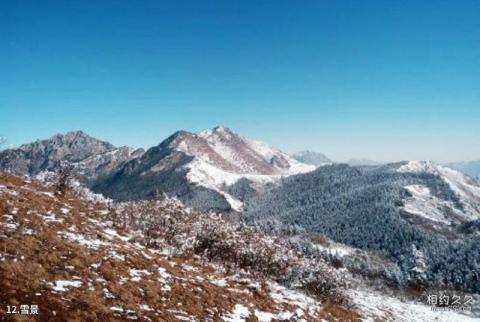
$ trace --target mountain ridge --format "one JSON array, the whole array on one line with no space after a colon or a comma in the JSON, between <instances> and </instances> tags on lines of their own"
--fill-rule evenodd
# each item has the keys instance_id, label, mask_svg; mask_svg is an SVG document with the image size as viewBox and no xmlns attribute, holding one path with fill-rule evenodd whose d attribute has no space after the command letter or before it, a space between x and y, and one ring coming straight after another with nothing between
<instances>
[{"instance_id":1,"label":"mountain ridge","mask_svg":"<svg viewBox=\"0 0 480 322\"><path fill-rule=\"evenodd\" d=\"M262 184L275 181L285 176L313 170L314 167L300 163L284 153L261 142L247 139L222 126L218 126L211 129L194 133L181 130L176 132L157 145L149 149L142 156L130 161L104 182L94 185L93 189L108 196L116 196L122 198L128 198L129 192L124 189L126 185L135 186L135 198L152 198L158 193L174 194L188 205L208 204L204 198L215 200L216 208L224 210L241 210L242 202L230 195L227 188L243 178L247 179L258 184ZM174 189L166 186L165 182L178 188Z\"/></svg>"},{"instance_id":2,"label":"mountain ridge","mask_svg":"<svg viewBox=\"0 0 480 322\"><path fill-rule=\"evenodd\" d=\"M7 170L16 174L26 174L35 175L42 171L51 170L56 167L58 162L62 161L77 162L97 154L108 152L114 150L115 146L107 142L92 137L79 130L77 131L71 131L64 134L57 134L47 139L39 140L29 143L23 144L19 147L15 149L7 149L0 152L0 169Z\"/></svg>"}]
</instances>

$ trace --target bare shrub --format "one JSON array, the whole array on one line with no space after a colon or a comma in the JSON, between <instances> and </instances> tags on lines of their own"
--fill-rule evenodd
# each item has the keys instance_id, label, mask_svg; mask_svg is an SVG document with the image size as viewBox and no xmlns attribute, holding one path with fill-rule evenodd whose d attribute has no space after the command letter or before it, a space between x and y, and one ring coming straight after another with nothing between
<instances>
[{"instance_id":1,"label":"bare shrub","mask_svg":"<svg viewBox=\"0 0 480 322\"><path fill-rule=\"evenodd\" d=\"M320 255L313 253L309 256L301 252L288 239L281 236L269 236L259 232L253 227L229 223L214 214L202 214L183 207L179 201L166 198L162 200L118 203L114 205L115 221L116 226L133 232L138 232L139 242L152 247L170 245L175 254L189 256L198 255L208 261L220 262L228 271L237 270L242 270L261 278L269 278L288 286L302 289L310 294L323 299L328 298L335 302L341 302L343 298L341 291L343 286L341 280Z\"/></svg>"},{"instance_id":2,"label":"bare shrub","mask_svg":"<svg viewBox=\"0 0 480 322\"><path fill-rule=\"evenodd\" d=\"M66 192L72 188L74 180L78 177L77 176L74 165L68 162L64 161L60 161L56 166L56 170L54 176L53 186L56 194L60 195L64 195Z\"/></svg>"}]
</instances>

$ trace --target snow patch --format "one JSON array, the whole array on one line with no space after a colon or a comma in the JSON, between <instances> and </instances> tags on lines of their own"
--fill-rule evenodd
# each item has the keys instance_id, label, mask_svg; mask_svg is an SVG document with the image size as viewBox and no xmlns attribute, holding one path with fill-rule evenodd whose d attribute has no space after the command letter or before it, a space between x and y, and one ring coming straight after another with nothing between
<instances>
[{"instance_id":1,"label":"snow patch","mask_svg":"<svg viewBox=\"0 0 480 322\"><path fill-rule=\"evenodd\" d=\"M107 245L106 243L99 240L93 239L88 239L84 236L79 234L76 234L71 232L67 232L63 231L65 232L58 232L58 234L63 236L67 240L75 242L81 245L82 246L93 249L98 249L100 246Z\"/></svg>"},{"instance_id":2,"label":"snow patch","mask_svg":"<svg viewBox=\"0 0 480 322\"><path fill-rule=\"evenodd\" d=\"M77 288L81 287L82 283L81 281L75 280L58 280L51 284L54 291L61 292L67 291L69 287L73 287Z\"/></svg>"},{"instance_id":3,"label":"snow patch","mask_svg":"<svg viewBox=\"0 0 480 322\"><path fill-rule=\"evenodd\" d=\"M250 315L250 310L245 306L241 304L236 304L232 312L221 318L225 321L228 322L241 322L246 321L246 317L247 319Z\"/></svg>"},{"instance_id":4,"label":"snow patch","mask_svg":"<svg viewBox=\"0 0 480 322\"><path fill-rule=\"evenodd\" d=\"M130 269L129 271L130 277L131 275L131 280L135 282L139 282L144 275L151 275L151 273L150 272L146 270Z\"/></svg>"},{"instance_id":5,"label":"snow patch","mask_svg":"<svg viewBox=\"0 0 480 322\"><path fill-rule=\"evenodd\" d=\"M433 221L449 225L450 221L445 215L444 209L447 207L453 211L458 212L452 202L443 201L439 199L431 194L429 188L422 185L411 185L403 187L413 196L406 199L403 209L407 212L427 219Z\"/></svg>"},{"instance_id":6,"label":"snow patch","mask_svg":"<svg viewBox=\"0 0 480 322\"><path fill-rule=\"evenodd\" d=\"M373 291L361 290L350 290L349 294L352 300L357 306L358 310L364 315L365 321L381 321L422 322L446 321L453 322L463 322L478 321L478 318L474 318L463 314L459 312L449 311L433 311L430 306L415 302L407 301L402 301L396 298L390 297Z\"/></svg>"},{"instance_id":7,"label":"snow patch","mask_svg":"<svg viewBox=\"0 0 480 322\"><path fill-rule=\"evenodd\" d=\"M466 211L459 212L466 220L475 220L480 218L480 183L476 180L465 175L455 170L441 166L433 162L427 161L410 161L396 169L399 172L410 172L415 173L426 172L437 176L447 183L452 190L458 197Z\"/></svg>"}]
</instances>

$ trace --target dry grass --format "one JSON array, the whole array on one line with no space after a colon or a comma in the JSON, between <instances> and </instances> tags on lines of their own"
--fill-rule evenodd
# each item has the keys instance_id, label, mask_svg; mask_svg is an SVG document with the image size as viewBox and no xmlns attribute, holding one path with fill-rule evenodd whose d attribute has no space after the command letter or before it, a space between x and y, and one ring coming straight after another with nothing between
<instances>
[{"instance_id":1,"label":"dry grass","mask_svg":"<svg viewBox=\"0 0 480 322\"><path fill-rule=\"evenodd\" d=\"M7 215L0 218L0 299L1 307L0 320L32 320L32 316L5 315L6 305L37 304L41 313L33 319L40 321L118 321L135 317L141 321L178 321L182 318L193 317L198 321L219 321L238 304L268 312L293 311L296 307L287 303L278 303L272 298L264 280L270 276L271 259L267 257L259 264L231 253L233 249L222 246L213 253L208 245L196 244L194 253L170 254L158 252L167 248L167 242L145 236L127 241L127 235L106 234L106 228L127 232L129 227L120 224L119 214L104 204L89 202L70 193L54 196L52 190L39 183L0 172L0 216ZM321 313L322 317L330 321L327 316L344 321L352 321L356 314L353 309L342 307L338 304L327 304ZM63 292L53 290L52 283L60 280L81 281L81 287L69 287ZM240 276L237 267L248 268L255 265L262 268L254 280L251 275ZM209 260L230 263L227 257L236 256L233 266L211 265ZM316 321L320 316L309 315L307 311L304 317L307 321ZM81 237L90 242L92 248L71 236ZM149 273L140 273L138 280L132 275L132 269ZM172 231L170 247L178 236ZM163 212L166 221L165 214L181 210L173 208ZM111 307L121 307L123 312L112 311ZM263 287L252 287L253 282L261 283ZM247 321L257 321L252 313ZM223 285L215 282L220 280L226 281ZM248 277L250 282L245 282L244 277Z\"/></svg>"}]
</instances>

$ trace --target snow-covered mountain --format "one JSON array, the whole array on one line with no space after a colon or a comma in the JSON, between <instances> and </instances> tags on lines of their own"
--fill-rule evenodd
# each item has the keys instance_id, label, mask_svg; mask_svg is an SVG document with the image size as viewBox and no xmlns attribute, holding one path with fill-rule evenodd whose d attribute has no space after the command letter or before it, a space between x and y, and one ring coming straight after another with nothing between
<instances>
[{"instance_id":1,"label":"snow-covered mountain","mask_svg":"<svg viewBox=\"0 0 480 322\"><path fill-rule=\"evenodd\" d=\"M438 177L447 184L461 202L457 206L454 202L442 200L432 194L429 188L423 185L411 185L405 187L411 193L411 197L406 200L405 209L410 213L419 215L434 221L446 223L454 222L458 221L463 222L473 220L480 219L480 182L460 172L429 161L410 161L398 167L397 172L422 173L426 173L434 175Z\"/></svg>"},{"instance_id":2,"label":"snow-covered mountain","mask_svg":"<svg viewBox=\"0 0 480 322\"><path fill-rule=\"evenodd\" d=\"M328 158L328 157L321 153L307 150L306 150L295 153L291 156L298 161L303 163L312 165L317 166L322 166L324 165L333 163L333 161Z\"/></svg>"},{"instance_id":3,"label":"snow-covered mountain","mask_svg":"<svg viewBox=\"0 0 480 322\"><path fill-rule=\"evenodd\" d=\"M219 126L212 129L196 133L181 132L170 146L173 150L181 152L193 157L202 164L206 163L222 171L236 175L249 176L264 175L269 176L290 175L310 171L314 169L312 166L299 162L277 149L273 148L262 142L251 140L243 137L224 127ZM224 178L227 182L230 179Z\"/></svg>"},{"instance_id":4,"label":"snow-covered mountain","mask_svg":"<svg viewBox=\"0 0 480 322\"><path fill-rule=\"evenodd\" d=\"M212 129L196 133L181 131L177 132L156 146L148 150L140 157L129 162L107 181L100 183L92 188L113 198L122 199L139 199L153 197L159 193L174 194L191 206L197 205L208 208L231 208L239 211L243 203L229 193L228 188L236 183L241 179L246 179L254 185L261 185L275 181L283 177L295 174L303 173L314 170L315 166L304 164L294 159L287 154L262 142L245 138L222 126L218 126ZM211 200L215 200L216 207L211 207Z\"/></svg>"},{"instance_id":5,"label":"snow-covered mountain","mask_svg":"<svg viewBox=\"0 0 480 322\"><path fill-rule=\"evenodd\" d=\"M262 142L251 140L243 137L224 127L219 126L212 129L204 131L188 136L178 144L177 149L195 158L186 166L189 170L187 176L190 181L222 193L227 199L234 209L239 210L241 203L237 200L223 191L222 187L232 185L242 178L246 178L256 183L264 183L274 181L281 177L311 171L316 167L298 161L286 154Z\"/></svg>"}]
</instances>

